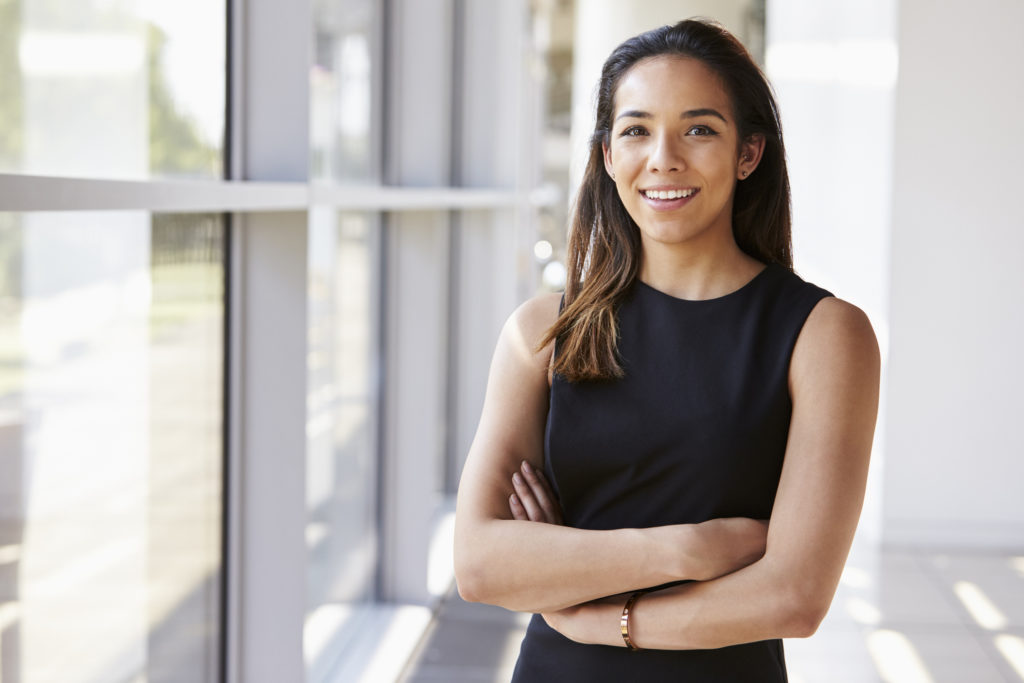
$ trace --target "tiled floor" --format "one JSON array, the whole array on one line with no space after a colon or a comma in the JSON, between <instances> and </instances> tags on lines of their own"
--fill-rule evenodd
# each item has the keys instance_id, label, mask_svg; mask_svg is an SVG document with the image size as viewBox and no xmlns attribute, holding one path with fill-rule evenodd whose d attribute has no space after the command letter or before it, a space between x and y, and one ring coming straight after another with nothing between
<instances>
[{"instance_id":1,"label":"tiled floor","mask_svg":"<svg viewBox=\"0 0 1024 683\"><path fill-rule=\"evenodd\" d=\"M917 550L854 550L828 616L812 639L785 641L791 683L871 683L879 681L898 683L1024 683L1024 552L1013 554L929 552ZM462 602L454 593L444 602L431 629L403 677L403 683L475 683L509 681L527 617L493 607Z\"/></svg>"}]
</instances>

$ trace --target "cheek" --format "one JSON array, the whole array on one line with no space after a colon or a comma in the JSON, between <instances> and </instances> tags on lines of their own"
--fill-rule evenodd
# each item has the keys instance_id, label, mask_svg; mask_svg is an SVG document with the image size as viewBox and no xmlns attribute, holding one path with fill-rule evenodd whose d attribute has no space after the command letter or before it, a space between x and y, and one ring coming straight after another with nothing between
<instances>
[{"instance_id":1,"label":"cheek","mask_svg":"<svg viewBox=\"0 0 1024 683\"><path fill-rule=\"evenodd\" d=\"M619 195L620 200L627 209L630 207L631 203L637 202L637 197L628 182L617 182L616 186L618 197Z\"/></svg>"},{"instance_id":2,"label":"cheek","mask_svg":"<svg viewBox=\"0 0 1024 683\"><path fill-rule=\"evenodd\" d=\"M707 145L693 150L693 154L691 158L702 167L713 173L728 172L730 168L731 161L731 157L720 148L711 145Z\"/></svg>"},{"instance_id":3,"label":"cheek","mask_svg":"<svg viewBox=\"0 0 1024 683\"><path fill-rule=\"evenodd\" d=\"M635 171L644 158L645 152L641 143L637 141L633 141L630 143L621 143L613 147L612 152L612 156L615 168L620 169L624 172Z\"/></svg>"}]
</instances>

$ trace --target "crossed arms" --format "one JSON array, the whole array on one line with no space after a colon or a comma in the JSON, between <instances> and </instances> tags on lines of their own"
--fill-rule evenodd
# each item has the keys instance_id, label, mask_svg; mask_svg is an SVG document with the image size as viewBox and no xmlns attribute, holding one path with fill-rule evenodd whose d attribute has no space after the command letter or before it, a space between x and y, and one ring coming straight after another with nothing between
<instances>
[{"instance_id":1,"label":"crossed arms","mask_svg":"<svg viewBox=\"0 0 1024 683\"><path fill-rule=\"evenodd\" d=\"M810 636L827 612L851 543L862 503L878 400L879 355L871 325L860 310L836 298L822 299L807 319L793 353L789 377L793 408L785 459L770 523L740 518L711 520L702 524L596 531L566 528L541 475L551 348L533 349L557 315L558 294L533 298L515 311L503 329L493 359L482 416L460 483L456 517L455 570L460 594L467 600L491 603L515 610L541 612L552 627L578 642L623 646L617 621L627 592L682 579L694 582L645 595L632 612L631 634L639 647L658 649L713 648L770 638Z\"/></svg>"}]
</instances>

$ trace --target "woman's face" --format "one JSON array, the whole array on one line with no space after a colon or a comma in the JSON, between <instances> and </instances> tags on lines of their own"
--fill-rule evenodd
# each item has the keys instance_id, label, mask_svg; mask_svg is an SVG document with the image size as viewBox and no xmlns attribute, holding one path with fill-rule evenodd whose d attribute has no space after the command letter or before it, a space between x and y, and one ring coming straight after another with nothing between
<instances>
[{"instance_id":1,"label":"woman's face","mask_svg":"<svg viewBox=\"0 0 1024 683\"><path fill-rule=\"evenodd\" d=\"M605 167L614 180L623 204L640 229L645 250L656 244L694 243L704 238L732 238L731 214L735 183L755 166L763 145L753 141L741 147L729 97L714 73L697 60L668 56L648 59L635 64L622 78L615 94L612 127L605 153Z\"/></svg>"}]
</instances>

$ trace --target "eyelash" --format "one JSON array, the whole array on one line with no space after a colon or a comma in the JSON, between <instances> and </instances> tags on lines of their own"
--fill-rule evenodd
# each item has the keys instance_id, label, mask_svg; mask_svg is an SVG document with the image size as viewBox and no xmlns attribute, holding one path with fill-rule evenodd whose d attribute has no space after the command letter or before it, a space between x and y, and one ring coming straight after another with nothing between
<instances>
[{"instance_id":1,"label":"eyelash","mask_svg":"<svg viewBox=\"0 0 1024 683\"><path fill-rule=\"evenodd\" d=\"M719 134L709 126L705 125L694 125L687 131L687 135L693 134L697 137L712 136ZM642 134L646 134L646 130L641 126L632 126L625 129L620 133L620 137L638 137ZM702 132L695 134L693 133L698 130Z\"/></svg>"}]
</instances>

